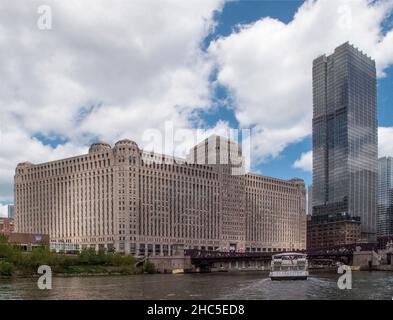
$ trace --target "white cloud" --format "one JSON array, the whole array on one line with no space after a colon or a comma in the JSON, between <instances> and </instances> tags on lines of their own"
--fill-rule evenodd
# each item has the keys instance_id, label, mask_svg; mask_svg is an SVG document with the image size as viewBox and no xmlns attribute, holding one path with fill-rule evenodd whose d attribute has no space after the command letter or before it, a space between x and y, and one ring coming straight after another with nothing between
<instances>
[{"instance_id":1,"label":"white cloud","mask_svg":"<svg viewBox=\"0 0 393 320\"><path fill-rule=\"evenodd\" d=\"M393 157L393 127L380 127L378 131L379 147L379 157L389 156Z\"/></svg>"},{"instance_id":2,"label":"white cloud","mask_svg":"<svg viewBox=\"0 0 393 320\"><path fill-rule=\"evenodd\" d=\"M45 1L52 9L52 30L38 30L37 25L37 9L43 1L0 1L0 104L1 108L0 201L10 201L12 197L12 180L16 163L23 161L40 162L75 154L85 151L92 140L100 139L112 143L120 138L126 137L140 141L143 131L148 128L162 128L164 121L170 120L180 127L190 127L190 118L195 110L209 107L211 90L209 80L212 65L201 48L201 42L214 25L213 12L222 8L222 0L190 0L186 1L154 0L113 1L109 4L105 0L78 1ZM34 138L37 132L49 138L60 137L68 142L64 145L53 148Z\"/></svg>"},{"instance_id":3,"label":"white cloud","mask_svg":"<svg viewBox=\"0 0 393 320\"><path fill-rule=\"evenodd\" d=\"M0 202L0 217L7 217L8 215L8 206L6 205L2 205Z\"/></svg>"},{"instance_id":4,"label":"white cloud","mask_svg":"<svg viewBox=\"0 0 393 320\"><path fill-rule=\"evenodd\" d=\"M38 139L30 137L24 131L19 128L9 126L7 130L3 131L0 137L1 148L0 161L0 201L11 201L13 194L12 186L14 171L17 163L28 161L35 163L43 162L71 156L78 154L87 152L87 147L80 145L76 145L71 142L52 148L51 146L42 144Z\"/></svg>"},{"instance_id":5,"label":"white cloud","mask_svg":"<svg viewBox=\"0 0 393 320\"><path fill-rule=\"evenodd\" d=\"M321 0L319 1L306 1L299 9L291 22L286 24L278 20L267 17L248 25L241 25L229 36L220 38L210 45L209 52L217 65L218 71L217 82L227 87L234 96L236 116L242 126L256 126L256 134L253 140L258 142L254 144L257 158L262 161L278 155L288 145L303 139L311 133L312 105L312 60L323 53L331 54L334 48L348 40L365 52L376 59L378 75L383 76L384 69L393 62L393 29L384 35L382 28L384 20L393 8L393 0L376 2L364 0Z\"/></svg>"},{"instance_id":6,"label":"white cloud","mask_svg":"<svg viewBox=\"0 0 393 320\"><path fill-rule=\"evenodd\" d=\"M309 152L302 153L299 159L296 160L293 164L293 168L300 169L311 172L312 170L312 151L307 151Z\"/></svg>"},{"instance_id":7,"label":"white cloud","mask_svg":"<svg viewBox=\"0 0 393 320\"><path fill-rule=\"evenodd\" d=\"M381 34L381 25L384 17L392 7L392 0L384 1L376 4L361 0L341 1L336 0L306 1L289 25L268 17L248 26L240 26L237 32L213 42L206 54L201 48L201 42L214 26L213 12L222 8L223 0L189 0L185 1L155 0L112 1L110 5L104 0L45 1L53 8L53 30L42 31L37 28L37 7L43 3L38 0L27 1L0 1L0 139L0 201L6 203L12 200L12 180L16 163L23 161L40 162L86 152L91 141L99 139L112 143L118 139L126 137L134 139L140 144L143 131L149 128L163 129L165 121L172 121L179 127L190 127L197 110L211 107L211 85L209 77L213 68L218 67L218 82L228 87L234 99L236 116L242 126L255 126L253 145L257 161L262 161L280 154L288 144L301 140L311 132L311 60L320 54L332 51L336 45L348 39L377 59L379 74L393 61L393 33ZM34 137L38 132L49 139L60 138L67 142L56 148L44 144ZM346 5L351 8L352 24L343 29L343 14L337 12ZM223 121L213 126L208 132L227 126Z\"/></svg>"},{"instance_id":8,"label":"white cloud","mask_svg":"<svg viewBox=\"0 0 393 320\"><path fill-rule=\"evenodd\" d=\"M378 127L378 149L379 157L389 156L393 157L393 127ZM295 168L301 169L305 171L312 171L312 150L301 154L299 159L298 159L293 163L292 167Z\"/></svg>"}]
</instances>

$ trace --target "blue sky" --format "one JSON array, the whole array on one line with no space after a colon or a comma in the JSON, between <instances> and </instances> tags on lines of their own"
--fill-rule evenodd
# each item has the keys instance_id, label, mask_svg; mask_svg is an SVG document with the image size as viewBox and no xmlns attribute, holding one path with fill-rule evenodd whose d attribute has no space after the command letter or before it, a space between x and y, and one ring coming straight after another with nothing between
<instances>
[{"instance_id":1,"label":"blue sky","mask_svg":"<svg viewBox=\"0 0 393 320\"><path fill-rule=\"evenodd\" d=\"M177 128L205 129L207 133L219 132L222 128L252 128L252 171L285 179L301 177L310 185L312 95L311 70L312 60L319 55L332 53L336 46L349 41L376 59L378 76L378 113L380 132L380 155L393 155L393 110L393 0L369 1L365 0L272 1L174 0L114 0L110 7L105 0L85 0L77 6L68 1L47 1L52 13L52 25L47 30L39 29L37 9L42 3L38 0L0 1L0 30L5 30L5 36L0 38L0 84L1 131L0 176L0 206L13 202L13 175L17 163L27 161L38 163L85 153L92 142L102 140L113 144L121 138L131 138L144 148L149 146L143 138L149 129L163 131L166 122L172 122ZM183 143L188 147L192 146L192 138Z\"/></svg>"},{"instance_id":2,"label":"blue sky","mask_svg":"<svg viewBox=\"0 0 393 320\"><path fill-rule=\"evenodd\" d=\"M221 36L227 36L232 33L233 29L240 24L249 24L268 16L282 21L286 23L290 22L303 1L290 0L292 1L232 1L227 3L224 7L223 11L216 16L216 20L218 24L215 32L207 37L205 43ZM311 183L312 179L311 173L300 169L293 168L292 166L302 152L306 152L311 149L311 138L307 138L302 141L287 147L280 156L265 163L253 165L252 169L267 175L284 179L290 179L294 177L299 177L304 179L307 185ZM230 119L232 127L238 125L232 112L228 112L228 110L220 110L214 115L214 119ZM221 98L225 90L220 90L219 97Z\"/></svg>"},{"instance_id":3,"label":"blue sky","mask_svg":"<svg viewBox=\"0 0 393 320\"><path fill-rule=\"evenodd\" d=\"M209 42L221 36L229 36L238 24L251 24L267 16L274 18L286 23L289 23L298 9L303 3L303 1L290 0L292 1L232 1L227 3L222 11L216 15L217 27L214 32L207 37L204 42L204 46L207 47ZM293 164L299 157L301 153L309 151L312 147L312 143L311 136L304 139L300 142L289 145L279 156L265 163L254 164L253 169L267 175L287 179L294 177L299 177L305 180L307 185L311 184L312 180L312 176L311 172L300 169L294 168ZM393 125L393 66L386 69L386 76L382 78L378 79L378 120L380 126L389 127ZM232 126L239 125L229 105L228 108L221 108L212 115L205 116L207 123L212 124L218 119L229 119ZM220 88L217 93L217 99L226 99L226 89ZM393 20L389 19L385 26L390 27Z\"/></svg>"}]
</instances>

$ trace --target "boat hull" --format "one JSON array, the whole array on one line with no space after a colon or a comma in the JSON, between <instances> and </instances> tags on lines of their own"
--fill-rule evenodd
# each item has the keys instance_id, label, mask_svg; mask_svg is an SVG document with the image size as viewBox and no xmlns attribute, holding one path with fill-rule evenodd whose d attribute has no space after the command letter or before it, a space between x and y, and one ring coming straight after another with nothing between
<instances>
[{"instance_id":1,"label":"boat hull","mask_svg":"<svg viewBox=\"0 0 393 320\"><path fill-rule=\"evenodd\" d=\"M294 280L307 280L307 276L277 276L279 277L270 276L271 280L273 281L277 281Z\"/></svg>"},{"instance_id":2,"label":"boat hull","mask_svg":"<svg viewBox=\"0 0 393 320\"><path fill-rule=\"evenodd\" d=\"M309 275L308 271L272 271L274 272L270 272L269 277L273 280L307 280L307 279Z\"/></svg>"}]
</instances>

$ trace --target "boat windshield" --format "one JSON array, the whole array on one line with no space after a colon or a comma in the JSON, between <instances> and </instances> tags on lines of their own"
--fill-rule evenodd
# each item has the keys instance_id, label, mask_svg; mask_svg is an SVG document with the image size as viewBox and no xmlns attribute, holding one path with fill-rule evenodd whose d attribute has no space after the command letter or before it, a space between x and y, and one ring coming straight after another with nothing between
<instances>
[{"instance_id":1,"label":"boat windshield","mask_svg":"<svg viewBox=\"0 0 393 320\"><path fill-rule=\"evenodd\" d=\"M288 260L306 259L306 255L302 254L295 253L293 254L278 254L273 256L273 259Z\"/></svg>"}]
</instances>

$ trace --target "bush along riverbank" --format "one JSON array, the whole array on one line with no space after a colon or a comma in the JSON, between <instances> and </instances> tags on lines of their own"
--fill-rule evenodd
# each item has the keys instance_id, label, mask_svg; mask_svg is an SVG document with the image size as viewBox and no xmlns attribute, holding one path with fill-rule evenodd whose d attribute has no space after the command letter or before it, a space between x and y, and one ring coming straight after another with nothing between
<instances>
[{"instance_id":1,"label":"bush along riverbank","mask_svg":"<svg viewBox=\"0 0 393 320\"><path fill-rule=\"evenodd\" d=\"M30 252L23 252L17 247L9 243L6 236L0 234L0 276L20 276L37 275L38 266L45 265L50 266L54 275L82 275L123 274L127 275L147 273L155 273L155 267L151 262L146 261L140 266L136 266L137 261L133 256L116 253L112 253L101 250L97 252L93 249L82 250L79 254L70 255L50 252L46 246L37 247Z\"/></svg>"}]
</instances>

